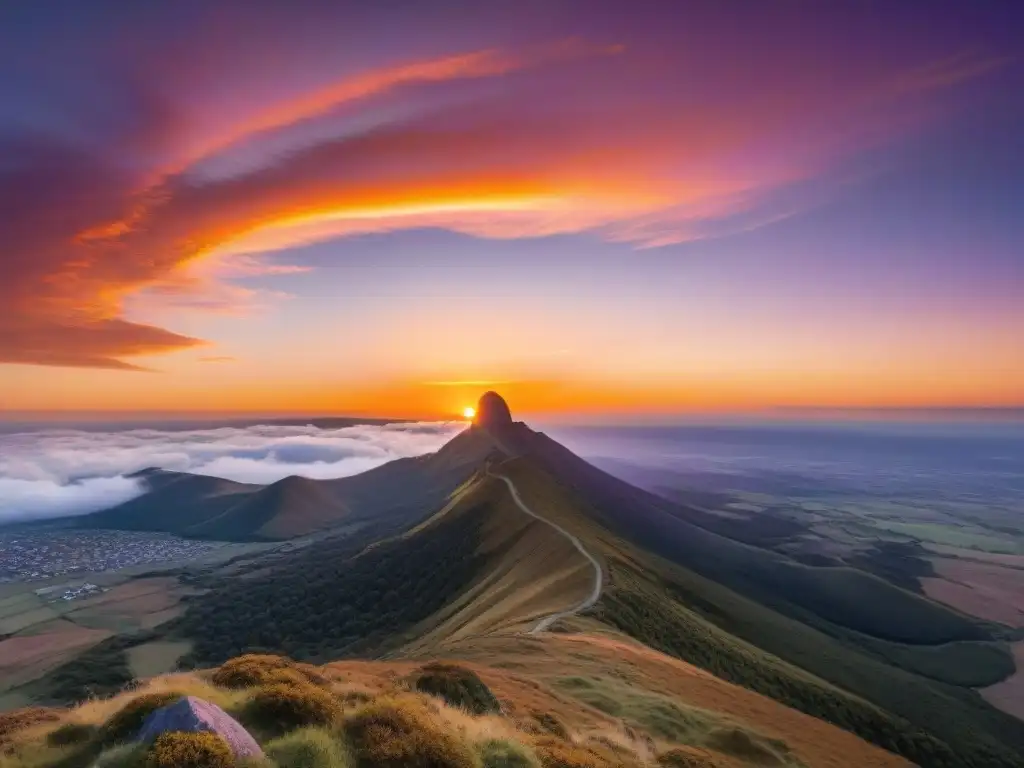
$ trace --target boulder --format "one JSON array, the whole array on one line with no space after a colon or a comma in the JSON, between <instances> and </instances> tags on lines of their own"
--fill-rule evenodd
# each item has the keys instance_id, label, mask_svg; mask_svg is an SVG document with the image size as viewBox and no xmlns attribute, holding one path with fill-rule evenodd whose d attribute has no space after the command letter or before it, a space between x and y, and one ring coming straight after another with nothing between
<instances>
[{"instance_id":1,"label":"boulder","mask_svg":"<svg viewBox=\"0 0 1024 768\"><path fill-rule=\"evenodd\" d=\"M203 731L217 734L228 744L236 758L262 757L263 753L259 745L245 728L218 706L198 698L190 696L152 712L145 721L136 740L148 744L165 732L198 732Z\"/></svg>"},{"instance_id":2,"label":"boulder","mask_svg":"<svg viewBox=\"0 0 1024 768\"><path fill-rule=\"evenodd\" d=\"M475 423L480 426L487 428L501 427L511 425L512 421L510 410L505 400L495 392L489 390L480 399L476 410Z\"/></svg>"}]
</instances>

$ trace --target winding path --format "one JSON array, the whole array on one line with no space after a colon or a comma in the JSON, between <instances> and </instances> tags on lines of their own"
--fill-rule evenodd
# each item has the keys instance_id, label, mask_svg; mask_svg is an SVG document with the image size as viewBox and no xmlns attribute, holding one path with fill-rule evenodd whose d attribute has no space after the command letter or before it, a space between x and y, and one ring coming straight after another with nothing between
<instances>
[{"instance_id":1,"label":"winding path","mask_svg":"<svg viewBox=\"0 0 1024 768\"><path fill-rule=\"evenodd\" d=\"M600 563L591 553L586 550L578 538L556 523L532 511L522 500L512 480L506 476L494 472L488 469L488 474L503 481L507 485L513 499L519 508L528 515L553 528L572 543L575 547L592 565L594 569L594 585L588 597L578 604L569 609L552 614L543 618L527 634L536 634L547 630L555 623L561 619L576 615L596 604L601 595L603 580L603 575Z\"/></svg>"}]
</instances>

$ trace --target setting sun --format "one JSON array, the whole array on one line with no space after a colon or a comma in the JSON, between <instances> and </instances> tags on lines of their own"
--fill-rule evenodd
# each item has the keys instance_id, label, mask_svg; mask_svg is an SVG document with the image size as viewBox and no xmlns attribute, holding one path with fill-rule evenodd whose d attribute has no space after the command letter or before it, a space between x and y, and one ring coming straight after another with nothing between
<instances>
[{"instance_id":1,"label":"setting sun","mask_svg":"<svg viewBox=\"0 0 1024 768\"><path fill-rule=\"evenodd\" d=\"M474 419L476 412L475 408L471 407L472 406L468 406L463 409L463 414L464 418L469 419Z\"/></svg>"}]
</instances>

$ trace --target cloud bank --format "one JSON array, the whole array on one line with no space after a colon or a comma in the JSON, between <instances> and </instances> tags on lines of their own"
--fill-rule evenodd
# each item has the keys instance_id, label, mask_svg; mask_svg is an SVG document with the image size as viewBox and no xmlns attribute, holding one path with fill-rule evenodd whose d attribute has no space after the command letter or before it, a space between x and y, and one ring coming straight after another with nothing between
<instances>
[{"instance_id":1,"label":"cloud bank","mask_svg":"<svg viewBox=\"0 0 1024 768\"><path fill-rule=\"evenodd\" d=\"M293 474L322 480L350 476L396 459L435 451L465 427L460 423L424 423L349 426L330 430L313 426L262 425L177 431L144 429L104 432L54 430L0 435L0 523L89 513L127 501L145 492L141 484L127 475L149 467L216 476L239 482L268 484Z\"/></svg>"}]
</instances>

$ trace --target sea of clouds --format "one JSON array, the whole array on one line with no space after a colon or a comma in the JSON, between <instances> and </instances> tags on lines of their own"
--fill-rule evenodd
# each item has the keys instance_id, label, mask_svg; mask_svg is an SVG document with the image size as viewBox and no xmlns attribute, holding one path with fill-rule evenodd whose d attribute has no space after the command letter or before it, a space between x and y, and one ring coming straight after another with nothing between
<instances>
[{"instance_id":1,"label":"sea of clouds","mask_svg":"<svg viewBox=\"0 0 1024 768\"><path fill-rule=\"evenodd\" d=\"M141 482L126 476L149 467L215 476L240 482L266 484L294 474L321 480L354 475L395 459L433 452L466 427L463 423L424 423L351 426L331 429L312 426L263 425L175 431L144 429L102 432L63 429L0 434L0 523L88 513L121 503L145 492Z\"/></svg>"}]
</instances>

